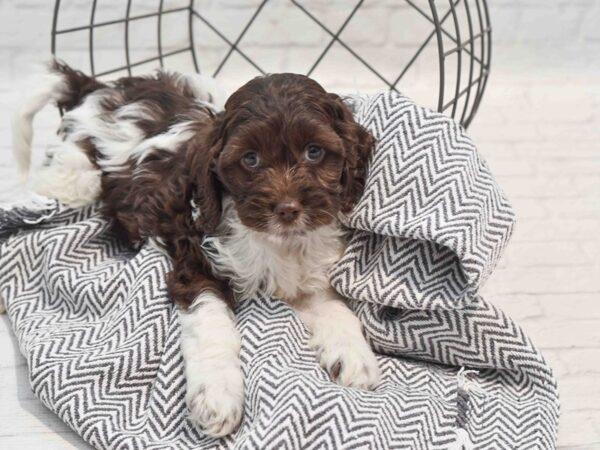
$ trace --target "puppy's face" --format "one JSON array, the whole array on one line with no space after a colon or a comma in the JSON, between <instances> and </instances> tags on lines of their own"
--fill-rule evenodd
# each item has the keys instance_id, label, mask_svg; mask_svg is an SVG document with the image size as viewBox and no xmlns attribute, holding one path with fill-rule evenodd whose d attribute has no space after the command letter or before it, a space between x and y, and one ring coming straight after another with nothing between
<instances>
[{"instance_id":1,"label":"puppy's face","mask_svg":"<svg viewBox=\"0 0 600 450\"><path fill-rule=\"evenodd\" d=\"M231 196L240 219L247 226L258 231L285 235L306 232L330 223L342 212L349 211L363 188L365 166L373 144L373 138L353 120L351 113L338 96L326 93L319 84L304 76L291 74L281 74L257 78L249 82L230 97L218 125L219 144L214 154L213 170L223 191Z\"/></svg>"}]
</instances>

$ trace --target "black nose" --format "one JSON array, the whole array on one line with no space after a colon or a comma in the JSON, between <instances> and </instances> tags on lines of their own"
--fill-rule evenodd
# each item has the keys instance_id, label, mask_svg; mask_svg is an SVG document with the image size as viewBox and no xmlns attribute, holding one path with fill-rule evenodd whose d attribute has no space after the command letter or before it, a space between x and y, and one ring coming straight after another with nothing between
<instances>
[{"instance_id":1,"label":"black nose","mask_svg":"<svg viewBox=\"0 0 600 450\"><path fill-rule=\"evenodd\" d=\"M296 201L285 201L276 205L274 212L278 216L280 220L290 223L297 219L301 211L301 205Z\"/></svg>"}]
</instances>

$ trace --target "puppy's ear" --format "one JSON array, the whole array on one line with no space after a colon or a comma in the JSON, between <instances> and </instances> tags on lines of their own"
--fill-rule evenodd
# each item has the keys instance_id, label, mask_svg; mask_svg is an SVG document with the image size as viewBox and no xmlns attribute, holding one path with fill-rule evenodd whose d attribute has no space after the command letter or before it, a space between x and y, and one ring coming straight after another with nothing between
<instances>
[{"instance_id":1,"label":"puppy's ear","mask_svg":"<svg viewBox=\"0 0 600 450\"><path fill-rule=\"evenodd\" d=\"M194 225L197 230L207 234L214 231L220 223L222 212L222 186L216 174L216 164L223 147L223 140L222 135L223 123L221 115L213 117L213 123L205 130L199 133L191 142L191 146L188 150L188 168L190 172L191 186L190 199L195 203L196 209L194 213Z\"/></svg>"},{"instance_id":2,"label":"puppy's ear","mask_svg":"<svg viewBox=\"0 0 600 450\"><path fill-rule=\"evenodd\" d=\"M340 181L342 188L341 198L342 202L341 212L349 213L363 191L366 174L366 167L375 142L373 136L364 128L355 121L349 108L337 94L327 93L328 109L334 120L334 129L343 141L345 149L345 158L343 170Z\"/></svg>"}]
</instances>

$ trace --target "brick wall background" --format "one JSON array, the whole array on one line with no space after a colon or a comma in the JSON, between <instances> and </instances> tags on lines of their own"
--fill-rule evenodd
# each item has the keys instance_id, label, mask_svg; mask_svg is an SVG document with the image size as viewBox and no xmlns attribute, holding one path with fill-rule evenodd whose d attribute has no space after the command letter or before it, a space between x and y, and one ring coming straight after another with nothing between
<instances>
[{"instance_id":1,"label":"brick wall background","mask_svg":"<svg viewBox=\"0 0 600 450\"><path fill-rule=\"evenodd\" d=\"M517 210L519 225L500 267L485 288L485 294L519 321L550 361L559 381L562 403L559 444L562 449L600 449L600 227L600 2L592 0L489 0L494 42L491 77L479 113L469 131ZM49 56L52 2L48 0L0 0L0 202L21 197L10 152L9 116L30 67ZM4 316L0 332L0 448L82 448L82 443L34 398L28 388L26 370ZM391 79L427 34L431 27L401 0L367 0L343 36L346 42ZM304 71L328 41L326 34L284 0L272 0L240 46L267 71ZM337 49L313 75L330 89L342 92L368 92L382 87L372 75L361 69L343 49ZM257 0L196 0L196 6L232 40L254 11ZM405 77L399 88L423 103L434 106L437 92L437 65L435 53L429 52ZM124 64L122 28L116 26L96 31L97 71ZM348 0L309 0L301 2L330 27L338 28L355 2ZM196 41L201 66L210 73L228 48L205 28L197 25ZM156 21L131 25L132 61L152 56L156 51ZM88 69L88 35L83 32L58 41L60 55L76 66ZM88 22L91 0L65 0L59 26L73 26ZM48 109L37 118L35 153L38 161L57 124L56 112ZM220 78L230 90L256 73L236 54ZM165 19L163 40L166 51L179 47L187 38L187 26L174 16ZM126 2L115 0L100 1L97 22L123 16ZM159 0L136 1L132 15L155 11ZM192 69L187 55L167 59L167 66L183 70ZM166 7L186 5L187 1L169 0ZM153 68L148 65L139 67L141 73ZM413 0L426 9L426 0Z\"/></svg>"}]
</instances>

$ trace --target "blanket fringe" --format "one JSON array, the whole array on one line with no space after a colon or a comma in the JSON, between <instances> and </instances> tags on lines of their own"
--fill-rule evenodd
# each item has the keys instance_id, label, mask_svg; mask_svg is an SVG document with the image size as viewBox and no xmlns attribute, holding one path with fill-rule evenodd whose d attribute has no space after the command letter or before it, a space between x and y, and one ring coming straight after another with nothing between
<instances>
[{"instance_id":1,"label":"blanket fringe","mask_svg":"<svg viewBox=\"0 0 600 450\"><path fill-rule=\"evenodd\" d=\"M35 219L24 218L23 222L31 225L39 223L52 218L56 213L58 209L54 207L57 205L57 201L53 199L31 192L30 191L27 198L8 203L4 203L0 205L0 209L7 211L10 211L14 209L25 209L30 211L51 210L49 213L44 215L35 217Z\"/></svg>"},{"instance_id":2,"label":"blanket fringe","mask_svg":"<svg viewBox=\"0 0 600 450\"><path fill-rule=\"evenodd\" d=\"M478 374L478 370L468 369L462 366L457 374L457 382L459 394L459 399L462 393L466 400L471 393L484 393L478 385L469 379L469 375L474 375ZM460 411L457 421L457 427L455 431L455 442L450 446L448 450L472 450L474 447L472 442L466 429L464 428L465 418L466 411ZM460 400L459 401L459 410L460 410Z\"/></svg>"},{"instance_id":3,"label":"blanket fringe","mask_svg":"<svg viewBox=\"0 0 600 450\"><path fill-rule=\"evenodd\" d=\"M34 210L45 209L52 206L56 204L56 200L50 198L33 192L29 190L24 197L14 201L10 202L4 202L0 204L0 208L6 210L10 210L16 208L23 208L30 209Z\"/></svg>"},{"instance_id":4,"label":"blanket fringe","mask_svg":"<svg viewBox=\"0 0 600 450\"><path fill-rule=\"evenodd\" d=\"M471 450L474 448L467 431L464 429L456 429L455 432L456 438L455 442L448 447L448 450Z\"/></svg>"},{"instance_id":5,"label":"blanket fringe","mask_svg":"<svg viewBox=\"0 0 600 450\"><path fill-rule=\"evenodd\" d=\"M474 374L477 375L479 371L471 369L467 369L462 366L457 375L458 388L468 393L473 393L485 395L486 391L479 386L468 378L468 375Z\"/></svg>"}]
</instances>

